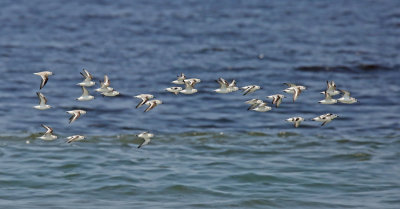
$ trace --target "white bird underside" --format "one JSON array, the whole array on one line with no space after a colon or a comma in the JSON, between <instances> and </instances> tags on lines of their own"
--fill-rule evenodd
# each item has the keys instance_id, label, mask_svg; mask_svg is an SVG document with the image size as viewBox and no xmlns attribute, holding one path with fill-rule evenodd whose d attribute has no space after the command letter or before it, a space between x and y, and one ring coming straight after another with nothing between
<instances>
[{"instance_id":1,"label":"white bird underside","mask_svg":"<svg viewBox=\"0 0 400 209\"><path fill-rule=\"evenodd\" d=\"M89 94L88 90L83 86L81 86L82 90L82 95L76 99L79 101L89 101L94 99L94 96L90 95Z\"/></svg>"},{"instance_id":2,"label":"white bird underside","mask_svg":"<svg viewBox=\"0 0 400 209\"><path fill-rule=\"evenodd\" d=\"M70 110L72 111L68 111L66 112L72 115L69 119L69 123L71 123L78 119L81 115L86 114L86 111L82 110Z\"/></svg>"},{"instance_id":3,"label":"white bird underside","mask_svg":"<svg viewBox=\"0 0 400 209\"><path fill-rule=\"evenodd\" d=\"M83 82L76 84L78 85L88 87L90 87L96 84L94 83L96 82L92 81L93 76L85 69L83 69L83 73L81 72L80 74L85 78Z\"/></svg>"},{"instance_id":4,"label":"white bird underside","mask_svg":"<svg viewBox=\"0 0 400 209\"><path fill-rule=\"evenodd\" d=\"M55 135L53 135L53 129L43 124L40 125L47 130L46 131L41 137L38 137L43 140L53 140L57 139L57 136Z\"/></svg>"},{"instance_id":5,"label":"white bird underside","mask_svg":"<svg viewBox=\"0 0 400 209\"><path fill-rule=\"evenodd\" d=\"M68 141L67 139L67 143L69 143L82 140L86 138L85 137L81 135L75 135L67 137Z\"/></svg>"},{"instance_id":6,"label":"white bird underside","mask_svg":"<svg viewBox=\"0 0 400 209\"><path fill-rule=\"evenodd\" d=\"M181 88L183 87L171 87L164 89L169 92L174 93L176 95L178 95L180 91L184 90Z\"/></svg>"},{"instance_id":7,"label":"white bird underside","mask_svg":"<svg viewBox=\"0 0 400 209\"><path fill-rule=\"evenodd\" d=\"M143 105L149 100L153 98L154 98L154 96L150 94L140 94L133 97L140 99L141 99L141 103L140 101L136 107L137 108L141 107Z\"/></svg>"},{"instance_id":8,"label":"white bird underside","mask_svg":"<svg viewBox=\"0 0 400 209\"><path fill-rule=\"evenodd\" d=\"M324 93L325 95L325 99L318 102L321 104L333 104L337 103L337 100L332 98L330 94L325 91Z\"/></svg>"},{"instance_id":9,"label":"white bird underside","mask_svg":"<svg viewBox=\"0 0 400 209\"><path fill-rule=\"evenodd\" d=\"M37 94L39 101L39 105L34 106L35 109L44 110L51 108L51 106L49 105L47 105L47 101L46 97L42 94L43 93L37 92Z\"/></svg>"},{"instance_id":10,"label":"white bird underside","mask_svg":"<svg viewBox=\"0 0 400 209\"><path fill-rule=\"evenodd\" d=\"M150 142L152 137L154 137L154 134L146 132L143 132L139 134L138 137L143 139L144 141L137 147L140 148L145 145L146 145Z\"/></svg>"},{"instance_id":11,"label":"white bird underside","mask_svg":"<svg viewBox=\"0 0 400 209\"><path fill-rule=\"evenodd\" d=\"M300 123L305 120L303 119L305 118L299 117L294 117L286 119L286 121L293 123L295 128L299 127Z\"/></svg>"}]
</instances>

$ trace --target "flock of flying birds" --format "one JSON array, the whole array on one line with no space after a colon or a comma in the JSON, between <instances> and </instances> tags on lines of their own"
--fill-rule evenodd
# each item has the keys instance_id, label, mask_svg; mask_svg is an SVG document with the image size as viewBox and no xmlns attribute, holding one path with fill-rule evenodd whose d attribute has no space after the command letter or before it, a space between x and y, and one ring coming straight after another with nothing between
<instances>
[{"instance_id":1,"label":"flock of flying birds","mask_svg":"<svg viewBox=\"0 0 400 209\"><path fill-rule=\"evenodd\" d=\"M349 91L341 90L336 90L336 84L332 81L327 81L327 89L320 94L324 94L325 98L318 103L323 104L334 104L338 102L348 104L352 104L358 102L355 98L351 97ZM180 94L193 94L199 91L194 86L202 81L197 78L188 78L182 73L171 83L179 85L185 85L185 88L177 86L166 88L165 90L176 95ZM83 81L77 84L82 87L82 95L75 99L79 101L89 101L95 98L90 94L86 87L92 87L96 83L92 81L93 77L85 68L80 74L84 77ZM134 97L141 100L136 107L137 108L147 104L147 108L143 112L148 112L158 105L162 104L162 100L154 99L154 95L148 94L140 94ZM217 81L221 87L213 91L223 94L231 93L239 90L235 80L228 82L220 77ZM100 88L94 89L104 96L111 97L119 95L119 92L110 87L110 82L108 76L104 75L104 82L100 82ZM265 101L258 99L252 99L245 102L250 105L249 110L260 112L266 112L272 109ZM298 85L290 83L284 83L289 87L283 90L283 91L289 94L293 94L293 102L295 102L302 92L306 90L305 86ZM327 113L311 119L314 121L322 122L321 127L339 116L335 114ZM39 104L33 107L39 110L45 110L51 108L47 103L46 97L41 92L36 92L39 99ZM40 90L44 87L53 73L49 71L44 71L33 74L41 77ZM67 113L72 115L69 119L69 124L75 121L82 115L86 114L85 110L78 109L67 111ZM54 140L58 137L53 134L53 129L43 124L42 125L46 130L43 136L38 137L43 140ZM143 132L136 135L144 141L137 147L139 148L149 143L154 134L147 132ZM272 100L272 104L278 108L285 96L281 94L275 94L266 97ZM240 88L245 95L250 94L262 88L257 85L249 85ZM286 121L293 123L295 128L299 127L304 118L300 117L287 118ZM67 143L82 140L86 137L80 135L74 135L67 137ZM343 93L342 97L335 99L331 97Z\"/></svg>"}]
</instances>

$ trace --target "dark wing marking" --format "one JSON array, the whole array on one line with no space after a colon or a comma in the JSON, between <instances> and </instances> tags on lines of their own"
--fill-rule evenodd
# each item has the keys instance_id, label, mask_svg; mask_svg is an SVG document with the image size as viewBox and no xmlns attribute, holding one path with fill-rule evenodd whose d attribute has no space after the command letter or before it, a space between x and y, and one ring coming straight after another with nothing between
<instances>
[{"instance_id":1,"label":"dark wing marking","mask_svg":"<svg viewBox=\"0 0 400 209\"><path fill-rule=\"evenodd\" d=\"M79 113L81 112L77 112L75 113L70 117L69 122L70 123L74 122L77 118L79 118L81 114Z\"/></svg>"},{"instance_id":2,"label":"dark wing marking","mask_svg":"<svg viewBox=\"0 0 400 209\"><path fill-rule=\"evenodd\" d=\"M41 76L42 80L41 81L40 89L41 89L45 86L48 81L48 77L44 75L45 76Z\"/></svg>"}]
</instances>

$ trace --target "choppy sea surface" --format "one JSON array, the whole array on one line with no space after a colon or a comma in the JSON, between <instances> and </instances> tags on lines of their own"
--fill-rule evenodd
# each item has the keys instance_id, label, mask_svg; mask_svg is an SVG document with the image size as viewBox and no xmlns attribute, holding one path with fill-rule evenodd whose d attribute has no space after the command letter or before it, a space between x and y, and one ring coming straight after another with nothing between
<instances>
[{"instance_id":1,"label":"choppy sea surface","mask_svg":"<svg viewBox=\"0 0 400 209\"><path fill-rule=\"evenodd\" d=\"M400 81L400 1L394 1L108 1L0 1L0 68L2 84L0 90L0 208L318 208L399 208L400 204ZM254 98L266 100L266 96L282 92L286 81L308 86L294 104L289 97L279 107L265 113L248 111L244 101ZM113 88L121 92L121 96L113 98L103 97L89 89L96 99L89 102L77 102L82 90L75 84L83 80L79 72L87 68L99 82L108 73ZM350 90L360 103L349 105L322 105L317 102L324 98L319 92L324 90L326 80L334 80L340 89ZM198 94L176 96L163 90L181 73L203 80L197 86ZM229 80L236 79L239 86L258 84L264 88L245 97L241 93L217 94L212 91L219 86L215 81L219 76ZM40 78L32 73L49 69L55 74L41 91L53 109L42 111L31 108L39 102L35 94L39 90ZM138 102L133 96L142 93L152 93L164 103L149 112L134 108ZM323 127L309 119L328 112L338 114L339 118ZM44 131L40 124L51 126L58 137L54 142L37 139ZM141 140L135 134L148 130L156 135L149 145L136 149ZM86 109L88 113L69 125L66 111L77 108ZM306 119L298 129L284 119L299 115ZM70 144L66 143L66 136L84 134L87 140Z\"/></svg>"}]
</instances>

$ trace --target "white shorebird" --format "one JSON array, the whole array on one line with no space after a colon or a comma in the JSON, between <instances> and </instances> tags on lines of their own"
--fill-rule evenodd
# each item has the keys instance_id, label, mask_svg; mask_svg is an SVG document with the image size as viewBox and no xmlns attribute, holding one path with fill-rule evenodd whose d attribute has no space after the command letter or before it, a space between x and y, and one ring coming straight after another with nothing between
<instances>
[{"instance_id":1,"label":"white shorebird","mask_svg":"<svg viewBox=\"0 0 400 209\"><path fill-rule=\"evenodd\" d=\"M343 94L343 96L336 101L347 104L352 104L358 102L358 100L353 97L350 97L350 92L345 90L340 90Z\"/></svg>"},{"instance_id":2,"label":"white shorebird","mask_svg":"<svg viewBox=\"0 0 400 209\"><path fill-rule=\"evenodd\" d=\"M68 141L66 142L69 143L82 140L86 138L85 137L81 135L75 135L67 137Z\"/></svg>"},{"instance_id":3,"label":"white shorebird","mask_svg":"<svg viewBox=\"0 0 400 209\"><path fill-rule=\"evenodd\" d=\"M301 91L307 90L306 89L306 87L304 86L291 83L283 83L288 86L288 89L292 87L299 87ZM293 91L291 92L287 92L290 93L295 93Z\"/></svg>"},{"instance_id":4,"label":"white shorebird","mask_svg":"<svg viewBox=\"0 0 400 209\"><path fill-rule=\"evenodd\" d=\"M78 85L88 87L90 87L96 84L94 83L96 82L92 81L93 77L86 69L83 69L83 74L81 71L80 74L86 79L82 82L77 84Z\"/></svg>"},{"instance_id":5,"label":"white shorebird","mask_svg":"<svg viewBox=\"0 0 400 209\"><path fill-rule=\"evenodd\" d=\"M272 99L272 104L275 104L277 108L278 107L279 107L281 103L283 98L287 98L283 95L281 94L277 94L273 95L267 96L267 98Z\"/></svg>"},{"instance_id":6,"label":"white shorebird","mask_svg":"<svg viewBox=\"0 0 400 209\"><path fill-rule=\"evenodd\" d=\"M305 118L299 117L294 117L286 119L287 123L288 122L294 123L294 127L296 128L299 127L300 123L305 120L303 119Z\"/></svg>"},{"instance_id":7,"label":"white shorebird","mask_svg":"<svg viewBox=\"0 0 400 209\"><path fill-rule=\"evenodd\" d=\"M324 91L325 99L318 102L321 104L333 104L337 103L337 100L332 98L332 96L326 91L325 92Z\"/></svg>"},{"instance_id":8,"label":"white shorebird","mask_svg":"<svg viewBox=\"0 0 400 209\"><path fill-rule=\"evenodd\" d=\"M185 85L185 89L183 89L183 90L179 92L185 94L193 94L197 92L198 90L194 88L195 84L197 84L198 83L200 79L196 80L191 79L187 79L185 80L184 81Z\"/></svg>"},{"instance_id":9,"label":"white shorebird","mask_svg":"<svg viewBox=\"0 0 400 209\"><path fill-rule=\"evenodd\" d=\"M240 89L242 89L244 93L243 95L247 95L247 94L255 92L257 90L261 89L261 87L257 85L247 85L249 86L245 86Z\"/></svg>"},{"instance_id":10,"label":"white shorebird","mask_svg":"<svg viewBox=\"0 0 400 209\"><path fill-rule=\"evenodd\" d=\"M116 96L120 94L121 93L115 90L112 91L107 92L103 92L101 93L103 96L112 97Z\"/></svg>"},{"instance_id":11,"label":"white shorebird","mask_svg":"<svg viewBox=\"0 0 400 209\"><path fill-rule=\"evenodd\" d=\"M267 103L263 102L259 104L259 105L252 109L251 110L259 112L266 112L271 110L271 107L267 106Z\"/></svg>"},{"instance_id":12,"label":"white shorebird","mask_svg":"<svg viewBox=\"0 0 400 209\"><path fill-rule=\"evenodd\" d=\"M236 86L236 82L237 84L236 80L231 80L233 81L229 84L228 88L229 88L231 92L234 92L239 90L239 87Z\"/></svg>"},{"instance_id":13,"label":"white shorebird","mask_svg":"<svg viewBox=\"0 0 400 209\"><path fill-rule=\"evenodd\" d=\"M145 145L146 145L150 142L152 137L154 137L154 134L146 132L144 132L140 133L139 135L136 135L140 138L144 139L144 141L137 147L140 148Z\"/></svg>"},{"instance_id":14,"label":"white shorebird","mask_svg":"<svg viewBox=\"0 0 400 209\"><path fill-rule=\"evenodd\" d=\"M171 87L164 89L169 92L174 93L176 95L178 95L180 91L184 90L181 88L183 87Z\"/></svg>"},{"instance_id":15,"label":"white shorebird","mask_svg":"<svg viewBox=\"0 0 400 209\"><path fill-rule=\"evenodd\" d=\"M137 108L141 107L143 105L149 100L154 98L154 96L150 94L140 94L133 97L138 98L142 100L136 107Z\"/></svg>"},{"instance_id":16,"label":"white shorebird","mask_svg":"<svg viewBox=\"0 0 400 209\"><path fill-rule=\"evenodd\" d=\"M86 111L84 110L73 110L69 111L65 111L68 113L72 115L69 119L69 123L71 123L78 119L81 115L86 114Z\"/></svg>"},{"instance_id":17,"label":"white shorebird","mask_svg":"<svg viewBox=\"0 0 400 209\"><path fill-rule=\"evenodd\" d=\"M40 89L42 89L48 81L48 77L51 75L53 75L53 73L49 71L41 71L43 72L38 72L33 74L37 75L41 77L41 80Z\"/></svg>"},{"instance_id":18,"label":"white shorebird","mask_svg":"<svg viewBox=\"0 0 400 209\"><path fill-rule=\"evenodd\" d=\"M39 105L34 106L35 109L44 110L51 108L51 106L49 105L47 105L47 100L46 98L42 93L38 92L36 93L39 99Z\"/></svg>"},{"instance_id":19,"label":"white shorebird","mask_svg":"<svg viewBox=\"0 0 400 209\"><path fill-rule=\"evenodd\" d=\"M53 129L43 124L40 125L47 130L46 131L42 136L38 137L39 138L43 140L53 140L57 139L57 136L55 135L53 135Z\"/></svg>"},{"instance_id":20,"label":"white shorebird","mask_svg":"<svg viewBox=\"0 0 400 209\"><path fill-rule=\"evenodd\" d=\"M294 87L290 87L284 90L283 91L287 93L293 94L293 102L295 102L299 96L302 91L302 88L299 86L292 86Z\"/></svg>"},{"instance_id":21,"label":"white shorebird","mask_svg":"<svg viewBox=\"0 0 400 209\"><path fill-rule=\"evenodd\" d=\"M325 92L331 94L329 95L334 96L339 94L341 93L337 90L336 89L336 85L334 81L326 81L327 85L327 87L326 91L320 92L321 94L325 94Z\"/></svg>"},{"instance_id":22,"label":"white shorebird","mask_svg":"<svg viewBox=\"0 0 400 209\"><path fill-rule=\"evenodd\" d=\"M155 100L150 100L145 103L145 104L149 106L145 109L144 113L145 112L147 112L156 107L157 105L162 104L162 101L154 99Z\"/></svg>"},{"instance_id":23,"label":"white shorebird","mask_svg":"<svg viewBox=\"0 0 400 209\"><path fill-rule=\"evenodd\" d=\"M230 85L225 79L221 78L220 78L217 80L215 81L218 82L220 84L220 88L213 90L217 93L222 93L224 94L232 92L231 89L230 87L229 89L229 85Z\"/></svg>"},{"instance_id":24,"label":"white shorebird","mask_svg":"<svg viewBox=\"0 0 400 209\"><path fill-rule=\"evenodd\" d=\"M253 109L259 105L259 104L263 103L263 101L259 99L253 99L249 100L244 103L252 105L247 109L249 110Z\"/></svg>"},{"instance_id":25,"label":"white shorebird","mask_svg":"<svg viewBox=\"0 0 400 209\"><path fill-rule=\"evenodd\" d=\"M102 93L105 92L110 92L114 90L111 86L110 88L110 83L109 79L107 75L104 75L104 82L100 82L100 86L101 84L100 88L96 89L95 91Z\"/></svg>"},{"instance_id":26,"label":"white shorebird","mask_svg":"<svg viewBox=\"0 0 400 209\"><path fill-rule=\"evenodd\" d=\"M75 100L82 101L89 101L94 99L94 96L90 95L87 89L83 86L81 86L82 90L82 95Z\"/></svg>"},{"instance_id":27,"label":"white shorebird","mask_svg":"<svg viewBox=\"0 0 400 209\"><path fill-rule=\"evenodd\" d=\"M177 76L177 80L172 81L171 83L176 84L184 84L184 79L185 81L186 77L183 73L180 73L182 74Z\"/></svg>"},{"instance_id":28,"label":"white shorebird","mask_svg":"<svg viewBox=\"0 0 400 209\"><path fill-rule=\"evenodd\" d=\"M340 116L338 116L338 115L330 113L326 113L328 114L324 114L314 118L311 120L315 121L324 122L320 125L323 126L328 123L332 121L334 119Z\"/></svg>"}]
</instances>

